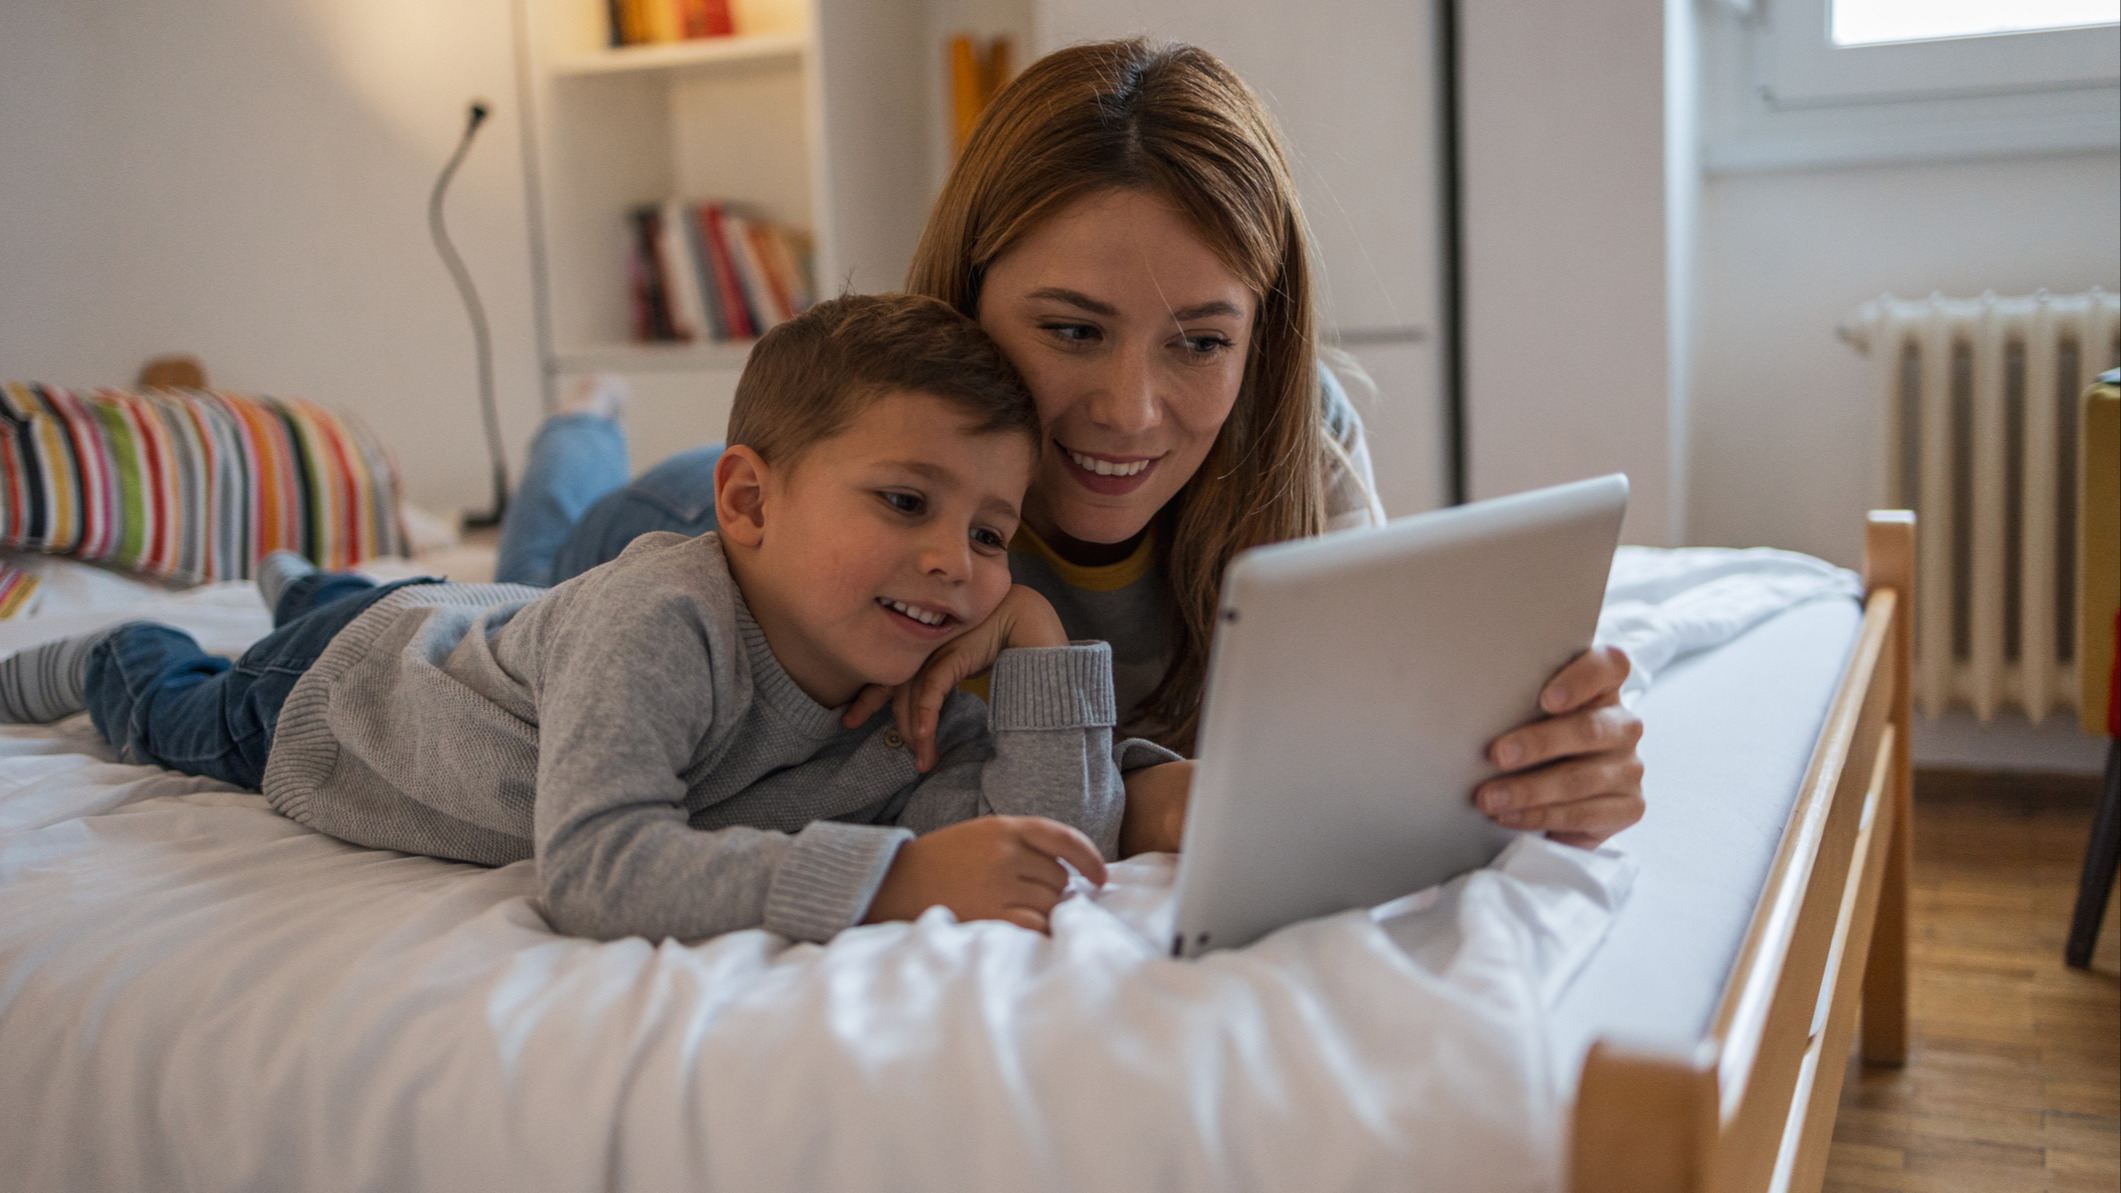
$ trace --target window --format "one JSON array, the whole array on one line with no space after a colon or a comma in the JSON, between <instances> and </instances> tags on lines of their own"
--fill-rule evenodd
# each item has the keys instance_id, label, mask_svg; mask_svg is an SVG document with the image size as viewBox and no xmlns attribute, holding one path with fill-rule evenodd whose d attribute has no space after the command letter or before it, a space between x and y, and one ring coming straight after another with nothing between
<instances>
[{"instance_id":1,"label":"window","mask_svg":"<svg viewBox=\"0 0 2121 1193\"><path fill-rule=\"evenodd\" d=\"M2121 144L2121 0L1720 0L1701 21L1704 164L1710 171L2084 150Z\"/></svg>"},{"instance_id":2,"label":"window","mask_svg":"<svg viewBox=\"0 0 2121 1193\"><path fill-rule=\"evenodd\" d=\"M1830 41L1838 47L1900 43L2112 25L2121 22L2121 0L1831 0Z\"/></svg>"},{"instance_id":3,"label":"window","mask_svg":"<svg viewBox=\"0 0 2121 1193\"><path fill-rule=\"evenodd\" d=\"M1800 106L2111 87L2121 73L2121 39L2114 25L2115 0L1823 0L1776 0L1767 15L1768 25L1759 62L1763 94L1770 106Z\"/></svg>"}]
</instances>

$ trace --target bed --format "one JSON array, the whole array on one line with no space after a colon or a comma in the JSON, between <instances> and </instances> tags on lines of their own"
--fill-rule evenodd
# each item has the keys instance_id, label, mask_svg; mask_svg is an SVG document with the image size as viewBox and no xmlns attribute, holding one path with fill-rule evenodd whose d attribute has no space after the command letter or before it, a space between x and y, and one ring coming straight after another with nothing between
<instances>
[{"instance_id":1,"label":"bed","mask_svg":"<svg viewBox=\"0 0 2121 1193\"><path fill-rule=\"evenodd\" d=\"M1906 594L1912 523L1902 515L1872 516L1864 602L1804 598L1724 625L1728 641L1665 664L1640 698L1653 816L1597 854L1525 840L1488 869L1384 906L1293 926L1253 947L1183 964L1159 955L1173 859L1158 855L1120 863L1107 890L1063 903L1051 939L932 911L917 923L857 929L821 948L749 931L698 944L572 941L552 935L536 912L528 865L491 870L350 847L285 822L249 792L115 761L82 720L0 731L0 1106L0 1161L13 1188L933 1188L1356 1188L1722 1190L1817 1187L1858 1008L1868 1057L1891 1063L1905 1050ZM215 586L143 605L228 650L258 632L262 610L241 586ZM38 629L0 627L0 652Z\"/></svg>"}]
</instances>

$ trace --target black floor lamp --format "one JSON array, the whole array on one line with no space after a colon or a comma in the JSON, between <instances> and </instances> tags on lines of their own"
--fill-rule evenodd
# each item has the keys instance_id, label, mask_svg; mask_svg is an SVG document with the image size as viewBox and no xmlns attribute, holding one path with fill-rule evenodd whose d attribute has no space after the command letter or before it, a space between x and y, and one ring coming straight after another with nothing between
<instances>
[{"instance_id":1,"label":"black floor lamp","mask_svg":"<svg viewBox=\"0 0 2121 1193\"><path fill-rule=\"evenodd\" d=\"M509 489L503 444L494 392L491 339L485 313L468 271L449 238L444 221L443 202L447 187L469 151L474 137L489 112L484 103L475 101L469 107L466 127L456 149L442 170L431 195L428 208L430 229L436 247L450 273L464 302L472 327L476 351L480 400L491 463L494 497L490 512L467 511L462 519L466 529L498 526L505 512Z\"/></svg>"}]
</instances>

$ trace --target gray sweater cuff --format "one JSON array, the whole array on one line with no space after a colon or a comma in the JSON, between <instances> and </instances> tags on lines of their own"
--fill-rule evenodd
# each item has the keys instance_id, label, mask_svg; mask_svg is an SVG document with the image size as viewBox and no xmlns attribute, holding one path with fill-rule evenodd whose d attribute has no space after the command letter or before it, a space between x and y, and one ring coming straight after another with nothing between
<instances>
[{"instance_id":1,"label":"gray sweater cuff","mask_svg":"<svg viewBox=\"0 0 2121 1193\"><path fill-rule=\"evenodd\" d=\"M1112 752L1115 763L1122 774L1130 774L1135 771L1149 767L1183 760L1183 756L1165 747L1143 738L1127 738L1114 745Z\"/></svg>"},{"instance_id":2,"label":"gray sweater cuff","mask_svg":"<svg viewBox=\"0 0 2121 1193\"><path fill-rule=\"evenodd\" d=\"M763 927L793 940L823 942L863 919L901 844L914 838L907 829L820 820L812 822L795 835L792 845L776 869L767 894Z\"/></svg>"},{"instance_id":3,"label":"gray sweater cuff","mask_svg":"<svg viewBox=\"0 0 2121 1193\"><path fill-rule=\"evenodd\" d=\"M1110 727L1117 722L1109 646L1102 641L1047 648L1017 648L1001 651L993 667L990 688L989 728L993 732Z\"/></svg>"}]
</instances>

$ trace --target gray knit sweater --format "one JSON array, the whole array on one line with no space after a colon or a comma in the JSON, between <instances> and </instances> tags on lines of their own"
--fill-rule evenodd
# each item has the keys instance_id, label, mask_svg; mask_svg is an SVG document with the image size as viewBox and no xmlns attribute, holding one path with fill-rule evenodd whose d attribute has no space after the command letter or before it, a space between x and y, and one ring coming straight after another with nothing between
<instances>
[{"instance_id":1,"label":"gray knit sweater","mask_svg":"<svg viewBox=\"0 0 2121 1193\"><path fill-rule=\"evenodd\" d=\"M941 713L938 768L920 775L886 711L853 731L803 693L776 661L729 572L717 537L654 533L636 540L619 558L548 591L510 585L419 585L395 591L342 630L292 692L281 713L262 788L273 805L294 820L358 844L495 865L535 857L546 915L559 932L606 939L630 935L688 940L758 925L798 940L824 940L862 918L899 846L913 835L988 813L1046 816L1076 826L1112 857L1123 808L1122 771L1176 757L1143 741L1113 742L1114 706L1109 652L1104 643L1004 651L992 669L991 706L956 692Z\"/></svg>"}]
</instances>

